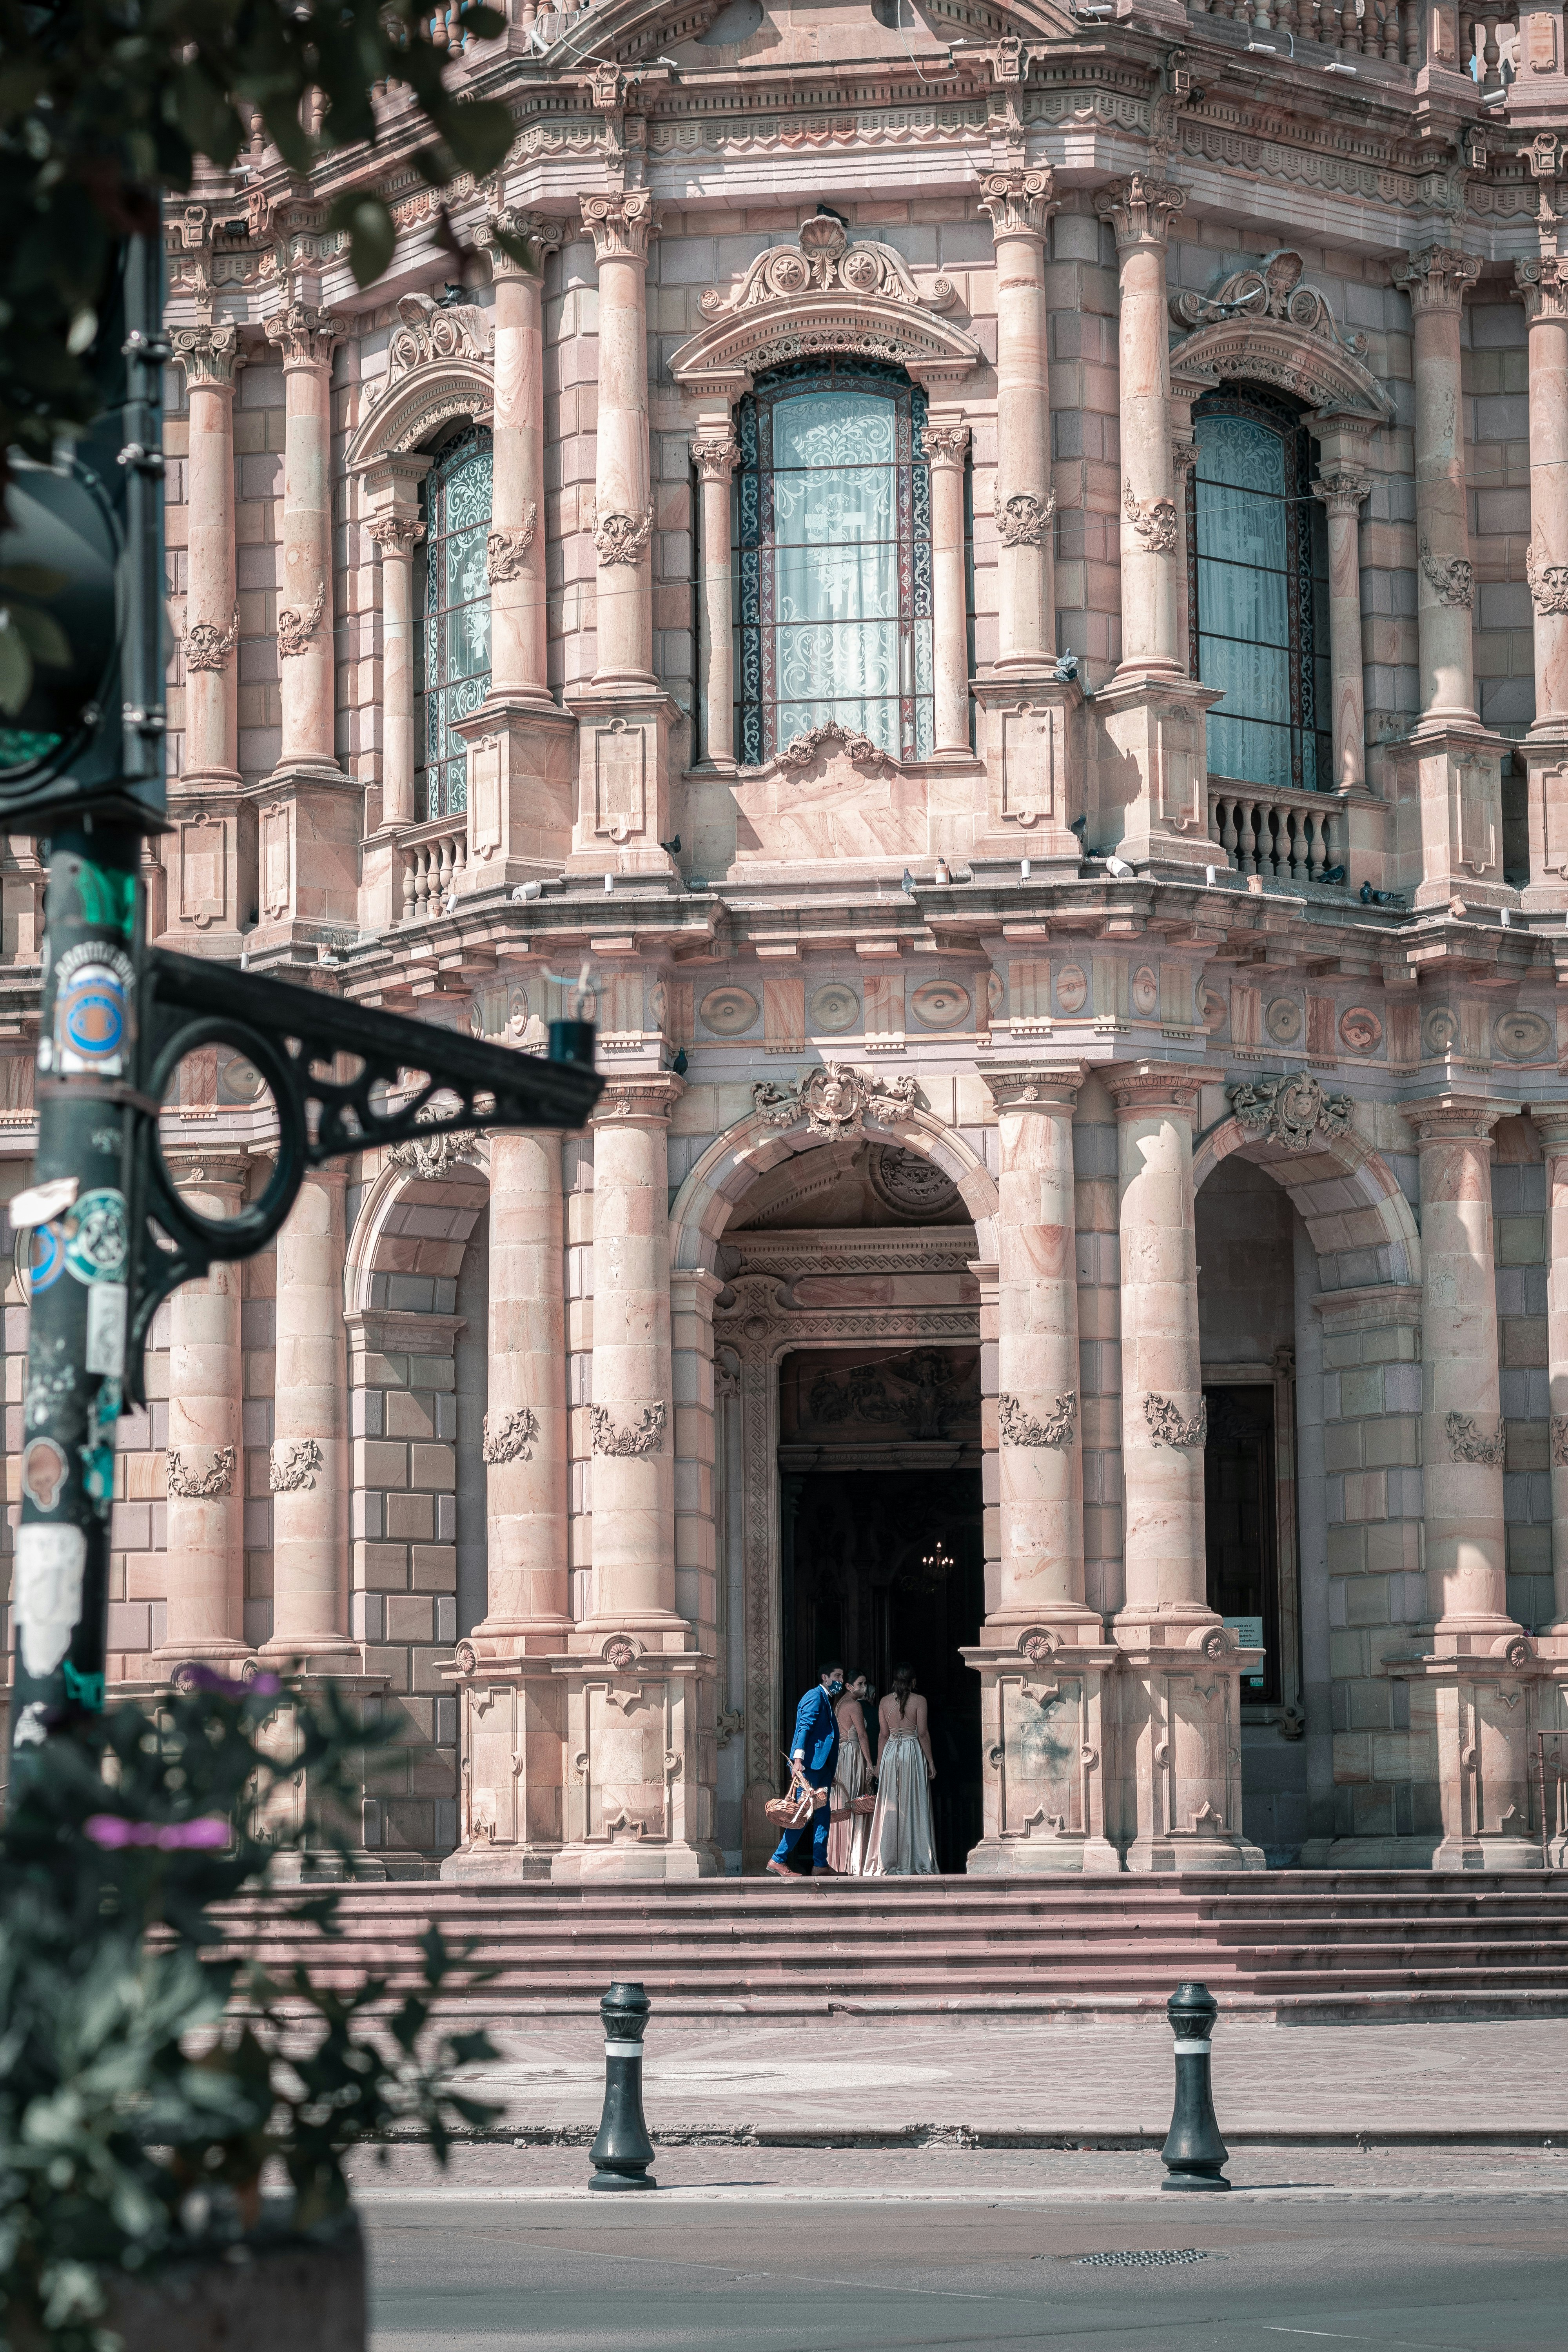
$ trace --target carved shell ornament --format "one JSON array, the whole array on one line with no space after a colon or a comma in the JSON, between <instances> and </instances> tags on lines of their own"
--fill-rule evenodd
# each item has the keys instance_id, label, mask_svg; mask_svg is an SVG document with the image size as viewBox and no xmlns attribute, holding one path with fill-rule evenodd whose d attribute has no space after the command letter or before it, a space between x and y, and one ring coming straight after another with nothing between
<instances>
[{"instance_id":1,"label":"carved shell ornament","mask_svg":"<svg viewBox=\"0 0 1568 2352\"><path fill-rule=\"evenodd\" d=\"M791 1126L804 1116L810 1132L834 1141L862 1130L867 1116L891 1121L907 1116L916 1104L919 1085L911 1074L889 1080L876 1073L863 1073L847 1065L829 1060L792 1087L783 1087L770 1079L752 1084L754 1108L769 1126Z\"/></svg>"},{"instance_id":2,"label":"carved shell ornament","mask_svg":"<svg viewBox=\"0 0 1568 2352\"><path fill-rule=\"evenodd\" d=\"M1282 247L1266 256L1260 263L1229 276L1211 297L1187 292L1172 297L1170 307L1173 320L1191 329L1247 317L1281 321L1326 341L1359 358L1367 351L1365 335L1339 329L1325 296L1300 282L1305 266L1300 254Z\"/></svg>"}]
</instances>

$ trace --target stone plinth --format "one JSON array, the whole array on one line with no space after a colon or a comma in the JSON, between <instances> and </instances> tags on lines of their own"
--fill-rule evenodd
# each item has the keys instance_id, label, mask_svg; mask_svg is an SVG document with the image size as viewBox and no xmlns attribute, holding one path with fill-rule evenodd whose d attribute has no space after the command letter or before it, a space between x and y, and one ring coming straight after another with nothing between
<instances>
[{"instance_id":1,"label":"stone plinth","mask_svg":"<svg viewBox=\"0 0 1568 2352\"><path fill-rule=\"evenodd\" d=\"M1120 1872L1122 1860L1107 1825L1107 1782L1113 1723L1117 1647L1097 1641L1069 1645L1051 1628L1027 1626L1010 1643L987 1626L979 1643L961 1653L982 1680L983 1839L968 1856L966 1870L975 1875L1016 1876Z\"/></svg>"}]
</instances>

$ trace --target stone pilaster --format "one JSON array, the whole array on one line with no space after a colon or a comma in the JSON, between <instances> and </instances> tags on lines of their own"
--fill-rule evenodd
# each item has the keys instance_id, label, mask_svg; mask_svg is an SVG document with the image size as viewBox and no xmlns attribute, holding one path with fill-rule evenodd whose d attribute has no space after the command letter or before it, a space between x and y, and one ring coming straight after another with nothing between
<instances>
[{"instance_id":1,"label":"stone pilaster","mask_svg":"<svg viewBox=\"0 0 1568 2352\"><path fill-rule=\"evenodd\" d=\"M235 793L240 782L237 752L237 604L236 580L233 403L236 372L244 362L235 325L197 324L170 331L174 357L185 374L189 415L188 488L189 529L184 627L179 641L184 675L184 752L178 786L184 792Z\"/></svg>"},{"instance_id":2,"label":"stone pilaster","mask_svg":"<svg viewBox=\"0 0 1568 2352\"><path fill-rule=\"evenodd\" d=\"M367 532L379 552L381 574L382 727L380 822L364 842L362 861L362 890L365 922L374 929L387 929L405 919L405 860L398 845L400 836L418 821L416 782L418 761L416 691L418 621L415 595L415 553L426 534L421 509L421 487L433 461L426 456L400 456L381 459L365 473L365 494L371 511Z\"/></svg>"},{"instance_id":3,"label":"stone pilaster","mask_svg":"<svg viewBox=\"0 0 1568 2352\"><path fill-rule=\"evenodd\" d=\"M1545 909L1568 908L1568 279L1554 249L1515 265L1515 275L1529 321L1529 437L1531 459L1531 539L1525 564L1534 618L1535 717L1524 748L1528 777L1531 878L1524 903ZM1549 240L1556 247L1555 221Z\"/></svg>"},{"instance_id":4,"label":"stone pilaster","mask_svg":"<svg viewBox=\"0 0 1568 2352\"><path fill-rule=\"evenodd\" d=\"M997 459L994 499L998 539L998 668L1030 675L1052 669L1056 656L1053 542L1055 499L1052 473L1045 251L1054 201L1052 170L1045 166L990 173L981 182L980 207L991 217L996 258L997 373Z\"/></svg>"},{"instance_id":5,"label":"stone pilaster","mask_svg":"<svg viewBox=\"0 0 1568 2352\"><path fill-rule=\"evenodd\" d=\"M1370 476L1350 467L1337 467L1321 474L1312 483L1313 492L1325 509L1328 544L1331 682L1331 777L1323 781L1337 789L1357 789L1365 783L1365 724L1362 637L1360 547L1360 510L1371 489Z\"/></svg>"},{"instance_id":6,"label":"stone pilaster","mask_svg":"<svg viewBox=\"0 0 1568 2352\"><path fill-rule=\"evenodd\" d=\"M689 448L700 477L701 509L701 626L700 634L700 688L703 714L703 765L725 773L734 768L733 609L731 539L731 482L740 453L726 404L721 417L706 416Z\"/></svg>"},{"instance_id":7,"label":"stone pilaster","mask_svg":"<svg viewBox=\"0 0 1568 2352\"><path fill-rule=\"evenodd\" d=\"M1205 712L1220 695L1187 677L1181 667L1179 606L1184 593L1171 417L1165 257L1171 223L1186 201L1183 189L1146 173L1136 173L1099 192L1096 211L1113 225L1120 260L1120 360L1121 658L1113 680L1095 698L1115 762L1139 778L1135 799L1121 786L1106 805L1091 813L1089 837L1135 864L1194 868L1213 861L1208 829Z\"/></svg>"},{"instance_id":8,"label":"stone pilaster","mask_svg":"<svg viewBox=\"0 0 1568 2352\"><path fill-rule=\"evenodd\" d=\"M1119 1123L1125 1598L1113 1627L1124 1670L1119 1679L1120 1837L1130 1870L1262 1868L1263 1856L1242 1834L1239 1737L1240 1680L1260 1654L1240 1650L1207 1601L1203 1451L1206 1431L1198 1335L1192 1140L1199 1094L1219 1073L1184 1066L1140 1063L1114 1066L1106 1074Z\"/></svg>"},{"instance_id":9,"label":"stone pilaster","mask_svg":"<svg viewBox=\"0 0 1568 2352\"><path fill-rule=\"evenodd\" d=\"M1120 1870L1121 1857L1106 1832L1108 1675L1118 1656L1085 1599L1072 1121L1084 1064L988 1068L983 1073L997 1109L1000 1149L996 1307L997 1393L993 1405L999 1494L1000 1586L976 1647L963 1654L981 1675L985 1811L984 1838L968 1860L971 1872L1013 1875L1068 1870Z\"/></svg>"},{"instance_id":10,"label":"stone pilaster","mask_svg":"<svg viewBox=\"0 0 1568 2352\"><path fill-rule=\"evenodd\" d=\"M273 1617L266 1654L329 1672L359 1666L358 1650L347 1633L346 1350L342 1320L346 1171L337 1166L310 1171L277 1242L274 1433L268 1482L272 1495Z\"/></svg>"},{"instance_id":11,"label":"stone pilaster","mask_svg":"<svg viewBox=\"0 0 1568 2352\"><path fill-rule=\"evenodd\" d=\"M964 473L970 430L956 416L936 410L928 422L923 440L930 470L932 585L934 699L933 731L935 752L970 759L970 678L965 580Z\"/></svg>"},{"instance_id":12,"label":"stone pilaster","mask_svg":"<svg viewBox=\"0 0 1568 2352\"><path fill-rule=\"evenodd\" d=\"M241 1270L238 1262L217 1262L205 1277L181 1285L169 1302L166 1558L169 1580L165 1639L158 1656L172 1667L187 1661L233 1663L248 1654L244 1633L244 1545L243 1538ZM244 1202L247 1171L245 1160L184 1153L173 1160L171 1173L193 1213L216 1221L236 1215Z\"/></svg>"}]
</instances>

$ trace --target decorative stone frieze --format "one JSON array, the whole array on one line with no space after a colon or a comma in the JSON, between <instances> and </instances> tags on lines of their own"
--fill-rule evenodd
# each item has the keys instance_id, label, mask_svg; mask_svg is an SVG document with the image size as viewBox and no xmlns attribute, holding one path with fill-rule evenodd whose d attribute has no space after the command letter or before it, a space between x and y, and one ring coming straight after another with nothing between
<instances>
[{"instance_id":1,"label":"decorative stone frieze","mask_svg":"<svg viewBox=\"0 0 1568 2352\"><path fill-rule=\"evenodd\" d=\"M312 1437L276 1441L271 1448L268 1467L268 1488L274 1495L314 1489L323 1463L323 1454L321 1444Z\"/></svg>"},{"instance_id":2,"label":"decorative stone frieze","mask_svg":"<svg viewBox=\"0 0 1568 2352\"><path fill-rule=\"evenodd\" d=\"M1145 1393L1142 1411L1154 1445L1191 1451L1202 1449L1206 1440L1207 1427L1207 1401L1201 1401L1197 1412L1190 1417L1184 1417L1172 1399L1153 1393Z\"/></svg>"},{"instance_id":3,"label":"decorative stone frieze","mask_svg":"<svg viewBox=\"0 0 1568 2352\"><path fill-rule=\"evenodd\" d=\"M484 1419L482 1453L485 1463L492 1466L518 1460L531 1460L531 1448L539 1434L539 1418L531 1407L523 1407L498 1418L492 1429L492 1416L487 1413Z\"/></svg>"},{"instance_id":4,"label":"decorative stone frieze","mask_svg":"<svg viewBox=\"0 0 1568 2352\"><path fill-rule=\"evenodd\" d=\"M805 1118L809 1132L833 1141L863 1130L867 1118L892 1121L907 1117L918 1102L918 1082L911 1075L888 1080L874 1073L864 1073L846 1064L829 1060L792 1087L783 1087L772 1080L755 1082L752 1088L755 1108L767 1124L784 1128Z\"/></svg>"},{"instance_id":5,"label":"decorative stone frieze","mask_svg":"<svg viewBox=\"0 0 1568 2352\"><path fill-rule=\"evenodd\" d=\"M1496 1468L1504 1462L1506 1452L1506 1423L1500 1417L1495 1433L1484 1437L1478 1429L1473 1416L1450 1411L1446 1422L1449 1459L1456 1463L1470 1463Z\"/></svg>"},{"instance_id":6,"label":"decorative stone frieze","mask_svg":"<svg viewBox=\"0 0 1568 2352\"><path fill-rule=\"evenodd\" d=\"M515 580L522 575L526 558L533 542L537 525L538 505L531 501L526 507L522 522L514 529L490 530L487 542L488 575L492 585Z\"/></svg>"},{"instance_id":7,"label":"decorative stone frieze","mask_svg":"<svg viewBox=\"0 0 1568 2352\"><path fill-rule=\"evenodd\" d=\"M166 1453L167 1492L181 1498L208 1500L227 1496L232 1491L237 1449L232 1445L208 1449L205 1467L200 1466L194 1453L189 1459L178 1447L169 1447Z\"/></svg>"},{"instance_id":8,"label":"decorative stone frieze","mask_svg":"<svg viewBox=\"0 0 1568 2352\"><path fill-rule=\"evenodd\" d=\"M1428 543L1424 538L1420 546L1421 570L1442 604L1448 607L1470 609L1473 604L1474 582L1473 565L1467 558L1453 557L1438 561Z\"/></svg>"},{"instance_id":9,"label":"decorative stone frieze","mask_svg":"<svg viewBox=\"0 0 1568 2352\"><path fill-rule=\"evenodd\" d=\"M1032 1417L1016 1396L1005 1392L998 1397L998 1426L1004 1444L1032 1447L1064 1447L1071 1444L1078 1401L1075 1391L1057 1395L1054 1408L1042 1422Z\"/></svg>"},{"instance_id":10,"label":"decorative stone frieze","mask_svg":"<svg viewBox=\"0 0 1568 2352\"><path fill-rule=\"evenodd\" d=\"M1229 1088L1233 1112L1243 1129L1297 1153L1310 1149L1318 1136L1338 1137L1349 1132L1353 1108L1351 1097L1328 1095L1317 1078L1308 1072L1288 1076L1243 1082Z\"/></svg>"},{"instance_id":11,"label":"decorative stone frieze","mask_svg":"<svg viewBox=\"0 0 1568 2352\"><path fill-rule=\"evenodd\" d=\"M667 1406L661 1399L643 1407L639 1425L633 1429L617 1424L607 1409L595 1403L589 1408L593 1454L621 1458L643 1458L662 1451L667 1422Z\"/></svg>"}]
</instances>

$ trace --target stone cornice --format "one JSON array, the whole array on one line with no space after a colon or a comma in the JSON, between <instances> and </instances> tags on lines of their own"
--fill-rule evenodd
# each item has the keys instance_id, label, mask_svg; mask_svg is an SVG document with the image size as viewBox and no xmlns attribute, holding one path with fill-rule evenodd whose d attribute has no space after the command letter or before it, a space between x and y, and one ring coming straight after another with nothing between
<instances>
[{"instance_id":1,"label":"stone cornice","mask_svg":"<svg viewBox=\"0 0 1568 2352\"><path fill-rule=\"evenodd\" d=\"M1446 1092L1431 1097L1398 1102L1397 1108L1415 1129L1420 1145L1461 1140L1489 1143L1492 1127L1515 1112L1517 1106Z\"/></svg>"},{"instance_id":2,"label":"stone cornice","mask_svg":"<svg viewBox=\"0 0 1568 2352\"><path fill-rule=\"evenodd\" d=\"M672 1072L609 1077L589 1123L591 1129L667 1126L677 1103L685 1090L685 1082Z\"/></svg>"},{"instance_id":3,"label":"stone cornice","mask_svg":"<svg viewBox=\"0 0 1568 2352\"><path fill-rule=\"evenodd\" d=\"M1021 1063L1015 1065L976 1064L976 1072L986 1087L999 1114L1015 1113L1071 1111L1089 1067L1087 1060L1060 1063Z\"/></svg>"},{"instance_id":4,"label":"stone cornice","mask_svg":"<svg viewBox=\"0 0 1568 2352\"><path fill-rule=\"evenodd\" d=\"M1162 1108L1190 1115L1204 1087L1221 1083L1225 1074L1221 1068L1148 1061L1111 1065L1100 1073L1113 1098L1119 1118L1134 1117Z\"/></svg>"}]
</instances>

